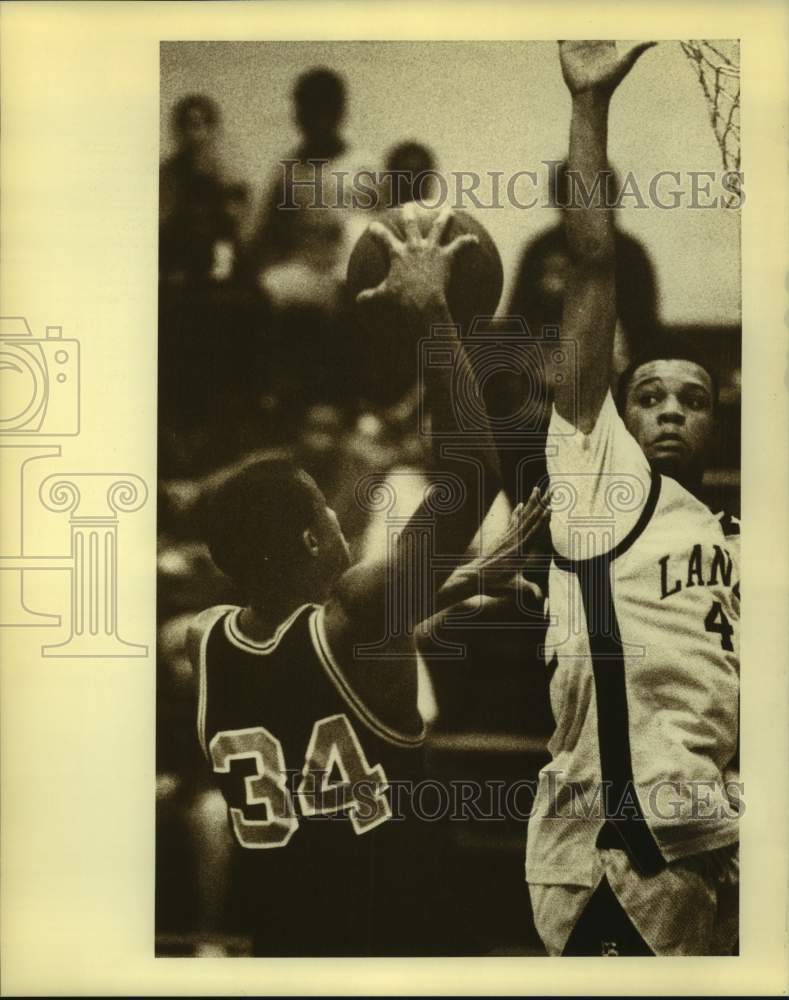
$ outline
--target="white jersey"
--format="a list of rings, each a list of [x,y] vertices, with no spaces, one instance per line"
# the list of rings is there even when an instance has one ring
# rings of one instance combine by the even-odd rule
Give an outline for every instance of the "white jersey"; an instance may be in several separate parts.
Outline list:
[[[724,772],[736,753],[738,733],[738,679],[739,575],[718,518],[674,480],[652,474],[646,459],[619,416],[609,392],[591,435],[583,435],[553,411],[547,449],[553,511],[551,529],[554,552],[549,581],[550,623],[546,640],[546,660],[553,668],[550,697],[557,726],[548,746],[553,760],[542,770],[528,835],[526,875],[531,884],[595,888],[612,847],[623,849],[636,878],[665,872],[668,863],[737,842],[736,790],[727,787]]]
[[[719,512],[716,516],[725,539],[727,548],[732,556],[734,567],[734,578],[736,582],[734,586],[735,595],[739,601],[740,593],[740,519],[728,512]]]

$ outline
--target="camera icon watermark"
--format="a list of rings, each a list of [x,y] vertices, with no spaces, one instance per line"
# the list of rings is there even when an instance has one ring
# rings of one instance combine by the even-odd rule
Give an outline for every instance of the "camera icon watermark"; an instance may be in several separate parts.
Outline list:
[[[457,428],[443,434],[433,428],[428,404],[421,398],[418,415],[419,434],[433,439],[462,436],[464,440],[491,432],[499,445],[527,445],[542,440],[545,432],[546,404],[552,389],[566,383],[570,387],[572,403],[577,399],[577,346],[573,340],[561,338],[558,326],[544,326],[538,334],[532,334],[521,316],[475,317],[465,335],[457,324],[437,324],[419,344],[418,369],[420,384],[430,377],[431,371],[443,367],[451,369],[451,399]],[[464,352],[453,350],[453,344],[460,337]]]
[[[25,317],[0,317],[0,463],[2,468],[4,511],[0,534],[0,628],[67,628],[67,632],[56,641],[40,646],[43,657],[146,657],[147,645],[125,641],[119,633],[120,529],[121,515],[132,514],[145,505],[149,491],[144,481],[132,473],[90,469],[46,475],[45,463],[61,458],[62,446],[50,438],[80,435],[80,345],[76,339],[63,337],[61,326],[47,326],[44,338],[35,338]],[[52,518],[42,517],[42,512],[69,513],[69,547],[50,533]],[[52,589],[40,586],[43,578],[53,584],[58,604],[66,614],[51,613]],[[39,611],[33,606],[46,602],[48,611]],[[65,596],[57,580],[66,582]]]
[[[0,325],[0,435],[74,436],[80,432],[80,389],[79,384],[80,360],[79,341],[62,337],[62,327],[47,326],[44,339],[34,337],[24,317],[1,317]]]

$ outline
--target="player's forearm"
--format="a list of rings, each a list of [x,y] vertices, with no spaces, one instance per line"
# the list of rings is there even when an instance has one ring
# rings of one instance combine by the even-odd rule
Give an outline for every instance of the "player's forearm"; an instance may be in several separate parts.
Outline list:
[[[412,204],[401,209],[405,240],[400,240],[380,222],[371,222],[370,233],[387,247],[391,267],[382,285],[361,292],[356,301],[363,307],[377,299],[395,303],[414,338],[427,339],[440,326],[446,333],[444,341],[449,356],[441,365],[426,365],[422,373],[427,404],[432,418],[432,434],[439,447],[436,454],[437,488],[426,498],[403,529],[384,573],[366,574],[376,595],[370,606],[374,615],[380,596],[394,595],[389,621],[395,620],[398,631],[408,631],[435,612],[434,596],[468,548],[499,484],[497,457],[489,429],[467,433],[454,402],[454,385],[459,379],[474,391],[474,375],[448,308],[446,294],[454,255],[478,240],[470,234],[461,235],[445,245],[441,241],[452,213],[440,212],[425,235],[420,231],[417,208]]]
[[[412,322],[419,325],[418,334],[427,337],[436,325],[444,326],[448,332],[442,344],[452,356],[452,363],[425,367],[423,374],[426,403],[431,413],[431,432],[436,446],[434,452],[435,492],[422,503],[402,531],[394,557],[393,578],[400,581],[397,587],[410,594],[408,615],[413,625],[430,617],[437,612],[437,594],[455,568],[462,560],[500,486],[498,460],[489,428],[469,430],[463,426],[456,408],[455,385],[462,384],[474,392],[474,374],[462,343],[454,328],[445,300],[440,298],[412,313]],[[414,586],[413,573],[421,573],[420,566],[429,574],[418,586]],[[459,596],[452,603],[465,599]]]
[[[452,363],[425,367],[423,372],[425,399],[431,413],[431,433],[437,442],[452,440],[452,453],[458,458],[442,457],[442,467],[455,464],[461,478],[468,478],[469,461],[462,461],[462,455],[475,456],[483,463],[486,474],[496,480],[500,479],[498,455],[489,425],[477,426],[471,434],[460,420],[455,392],[455,386],[463,386],[468,394],[479,395],[475,374],[444,300],[434,304],[420,316],[421,327],[419,332],[426,338],[436,326],[443,326],[448,332],[441,345],[452,355]],[[468,486],[473,489],[476,481]]]
[[[612,210],[607,207],[606,188],[606,175],[608,171],[607,142],[609,95],[595,91],[588,91],[573,96],[568,162],[569,196],[569,207],[566,213],[566,229],[569,251],[575,263],[603,264],[612,260],[615,252],[615,239]]]
[[[573,194],[573,175],[578,179],[571,205],[565,213],[568,244],[572,260],[572,266],[564,301],[562,324],[563,335],[575,343],[574,358],[576,369],[569,369],[571,355],[567,351],[561,381],[557,381],[555,404],[559,413],[586,433],[591,433],[608,386],[616,320],[615,241],[611,210],[605,207],[606,195],[608,94],[592,91],[574,95],[568,164],[570,173],[570,190]]]
[[[461,420],[456,389],[462,385],[465,392],[479,396],[475,373],[461,340],[451,322],[446,305],[430,315],[431,328],[438,324],[448,324],[449,331],[444,343],[453,363],[426,367],[424,375],[426,401],[431,413],[431,431],[434,443],[434,465],[439,473],[448,473],[459,486],[462,499],[454,507],[435,516],[434,552],[441,556],[458,555],[465,552],[500,487],[501,480],[498,457],[493,438],[487,423],[470,430]]]

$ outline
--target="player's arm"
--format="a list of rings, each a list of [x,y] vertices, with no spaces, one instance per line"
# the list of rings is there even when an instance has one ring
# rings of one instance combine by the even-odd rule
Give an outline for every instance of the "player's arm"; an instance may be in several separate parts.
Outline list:
[[[188,624],[185,640],[186,653],[194,671],[198,672],[200,668],[200,656],[202,643],[206,634],[222,614],[231,609],[232,605],[217,605],[201,612]]]
[[[532,492],[527,503],[519,503],[512,513],[508,526],[497,539],[490,553],[478,556],[461,567],[444,583],[435,596],[435,612],[430,621],[436,624],[447,611],[469,599],[481,596],[503,600],[518,600],[525,603],[536,604],[543,600],[543,593],[537,584],[528,579],[529,572],[535,570],[533,547],[537,536],[545,530],[550,516],[550,508],[536,487]]]
[[[199,669],[199,654],[203,631],[198,622],[193,622],[188,626],[185,643],[187,655],[193,671],[197,672]]]
[[[343,575],[326,610],[326,626],[331,644],[334,628],[337,649],[348,642],[351,635],[354,643],[381,636],[384,623],[399,634],[435,614],[435,595],[454,568],[447,559],[439,570],[431,561],[436,554],[460,557],[472,540],[498,486],[498,460],[490,431],[483,435],[475,434],[473,451],[466,453],[461,440],[441,458],[441,471],[451,476],[461,502],[450,504],[445,512],[430,510],[430,501],[425,501],[403,529],[390,559],[358,564]],[[447,211],[439,214],[427,235],[422,237],[414,207],[404,206],[403,217],[406,236],[404,243],[379,222],[369,228],[390,252],[390,271],[379,287],[360,293],[359,306],[389,303],[406,316],[413,333],[425,337],[436,324],[448,330],[444,345],[453,355],[454,365],[429,366],[425,372],[425,395],[431,412],[433,432],[439,438],[454,434],[456,441],[462,437],[452,400],[452,383],[459,370],[467,383],[473,384],[475,377],[459,337],[454,329],[445,296],[453,257],[477,239],[471,235],[460,236],[444,247],[440,241],[452,214]],[[389,605],[396,620],[386,620],[387,602],[396,595]],[[426,514],[434,528],[432,533],[423,531]]]
[[[564,80],[572,96],[568,165],[570,207],[566,214],[567,241],[572,264],[564,301],[562,328],[564,338],[575,342],[577,371],[562,372],[563,378],[556,386],[554,402],[558,413],[585,433],[591,433],[609,386],[613,341],[616,321],[615,238],[612,210],[606,207],[607,135],[610,100],[616,88],[642,53],[654,43],[643,43],[620,55],[614,41],[564,41],[559,43],[560,59]]]

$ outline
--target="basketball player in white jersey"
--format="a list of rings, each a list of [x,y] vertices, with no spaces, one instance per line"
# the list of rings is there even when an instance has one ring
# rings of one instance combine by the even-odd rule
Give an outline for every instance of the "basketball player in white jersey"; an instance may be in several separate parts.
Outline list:
[[[617,387],[617,407],[627,428],[639,444],[653,471],[673,478],[695,496],[702,500],[702,483],[715,429],[718,389],[716,376],[704,355],[682,336],[657,335],[640,350],[620,377]],[[739,597],[739,518],[727,511],[718,511],[717,516],[733,559],[736,592]]]
[[[560,42],[561,67],[573,100],[568,167],[591,198],[578,197],[566,220],[573,265],[563,313],[563,338],[576,342],[576,366],[556,389],[546,452],[552,495],[551,533],[554,552],[549,581],[550,623],[546,640],[556,729],[549,744],[552,760],[542,771],[528,834],[526,869],[537,929],[551,955],[689,955],[730,953],[737,943],[737,790],[727,783],[726,772],[737,751],[739,594],[732,556],[719,521],[687,488],[696,482],[713,411],[715,389],[706,368],[680,352],[640,360],[623,382],[625,421],[620,417],[609,389],[615,320],[614,223],[603,202],[609,104],[614,91],[649,44],[620,53],[613,41]]]

